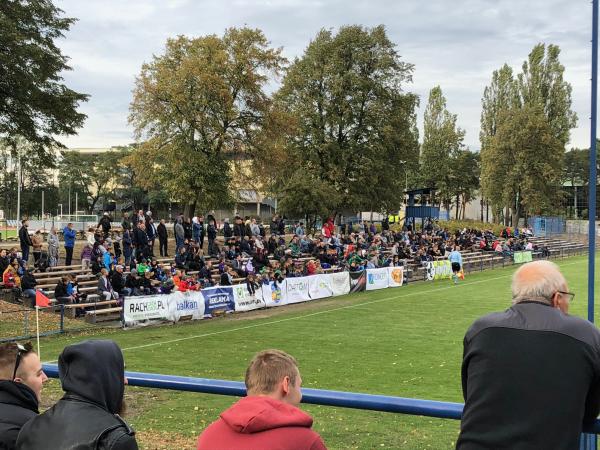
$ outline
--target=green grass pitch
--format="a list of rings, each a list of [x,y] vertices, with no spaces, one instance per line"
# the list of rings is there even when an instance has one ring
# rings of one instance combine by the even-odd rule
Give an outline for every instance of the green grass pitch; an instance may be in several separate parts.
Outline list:
[[[242,381],[247,363],[256,352],[268,348],[283,349],[298,358],[304,387],[339,390],[437,400],[462,402],[460,375],[463,336],[470,324],[479,316],[510,307],[510,280],[515,267],[470,274],[456,287],[448,280],[429,283],[416,283],[400,288],[368,292],[269,310],[183,324],[126,331],[114,330],[42,339],[42,360],[55,360],[65,345],[91,337],[114,339],[123,347],[128,370]],[[315,420],[314,426],[330,449],[448,449],[454,447],[459,427],[458,421],[308,405],[302,406]],[[127,400],[132,409],[128,419],[139,433],[142,449],[194,448],[196,436],[237,398],[147,389],[128,388]],[[576,296],[570,313],[584,317],[587,310],[587,258],[577,257],[557,261]],[[47,391],[47,397],[55,399],[59,392],[58,382],[52,382]]]

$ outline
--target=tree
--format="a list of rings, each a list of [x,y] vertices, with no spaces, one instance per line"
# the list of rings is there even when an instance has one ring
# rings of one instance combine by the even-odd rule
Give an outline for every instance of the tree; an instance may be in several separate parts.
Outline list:
[[[418,103],[417,96],[403,91],[404,84],[410,82],[413,66],[402,61],[382,26],[370,29],[357,26],[344,26],[335,34],[330,30],[321,30],[308,46],[301,57],[296,59],[286,72],[281,89],[276,93],[270,124],[283,133],[281,138],[275,139],[263,147],[257,162],[263,170],[262,175],[270,179],[276,195],[283,200],[288,193],[301,187],[302,180],[293,175],[300,173],[305,175],[302,191],[315,202],[307,211],[334,215],[341,210],[397,210],[402,202],[405,169],[416,168],[418,159],[418,139],[415,109]],[[275,134],[267,127],[266,133]]]
[[[191,205],[192,210],[197,205],[205,209],[225,206],[232,203],[230,160],[249,156],[253,151],[271,102],[264,90],[270,73],[277,75],[282,67],[281,49],[270,48],[268,41],[260,29],[230,28],[220,37],[213,35],[196,38],[181,36],[167,41],[165,52],[142,66],[141,73],[137,78],[130,110],[130,122],[134,125],[137,139],[142,141],[127,161],[134,169],[145,175],[137,179],[143,188],[149,188],[157,182],[175,199]],[[185,211],[189,216],[194,211]]]
[[[87,100],[88,96],[71,90],[63,84],[61,73],[71,69],[67,64],[67,59],[55,44],[55,40],[64,36],[75,19],[62,17],[62,11],[54,6],[50,0],[3,0],[0,5],[0,135],[13,141],[20,136],[41,152],[48,148],[63,145],[54,138],[58,135],[71,135],[76,133],[76,129],[82,126],[86,116],[76,111],[79,103]]]
[[[65,199],[65,193],[70,189],[73,196],[76,192],[82,195],[81,202],[87,202],[88,210],[93,211],[100,199],[108,199],[113,197],[116,185],[120,162],[123,157],[123,153],[116,151],[110,151],[96,155],[92,154],[83,154],[73,151],[64,151],[59,164],[59,188],[61,192],[61,197]]]
[[[500,212],[504,209],[504,221],[508,226],[510,218],[514,227],[523,213],[530,214],[552,211],[552,202],[556,201],[563,167],[564,148],[569,139],[570,129],[576,125],[577,117],[571,109],[571,87],[563,78],[564,68],[559,61],[560,50],[557,46],[538,44],[533,48],[516,79],[512,79],[512,72],[507,65],[493,74],[492,84],[484,91],[481,134],[482,182],[483,192],[492,204],[496,217],[500,218]],[[522,167],[543,167],[547,176],[541,178],[539,173]],[[497,136],[501,128],[506,142],[500,143]],[[536,189],[532,189],[532,180],[541,183]],[[525,131],[542,134],[531,134],[528,138],[523,135]],[[536,153],[527,150],[535,147]],[[540,160],[548,161],[544,166]],[[523,122],[518,123],[516,117]]]
[[[448,211],[453,198],[459,196],[459,180],[462,175],[454,170],[455,166],[454,161],[458,157],[463,147],[464,131],[457,126],[457,116],[449,112],[446,108],[446,100],[440,87],[437,86],[431,89],[424,116],[424,134],[421,149],[420,174],[421,182],[428,187],[435,187],[440,201]]]
[[[512,213],[511,223],[515,226],[524,211],[529,215],[554,213],[560,196],[560,182],[562,175],[564,148],[561,142],[554,134],[541,108],[526,107],[502,112],[496,134],[490,143],[491,164],[496,167],[496,175],[503,178],[500,194],[503,204],[510,204]]]
[[[459,220],[465,218],[465,213],[466,205],[471,202],[480,186],[480,155],[467,149],[459,149],[453,156],[450,165],[454,180],[453,187],[456,200],[456,218]]]

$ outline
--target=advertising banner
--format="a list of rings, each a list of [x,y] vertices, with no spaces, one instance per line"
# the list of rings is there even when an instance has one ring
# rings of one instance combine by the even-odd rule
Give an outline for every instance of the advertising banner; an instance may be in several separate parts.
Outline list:
[[[363,269],[363,271],[349,272],[350,282],[350,292],[360,292],[366,290],[366,273]]]
[[[288,304],[302,302],[307,301],[311,299],[309,293],[309,277],[294,277],[290,278],[286,278],[286,290],[287,302]]]
[[[379,268],[375,269],[367,269],[366,271],[367,277],[366,290],[374,290],[386,288],[388,287],[388,272],[387,268]]]
[[[403,271],[403,267],[387,267],[388,275],[388,287],[399,287],[403,285],[404,277]]]
[[[286,287],[286,283],[288,281],[284,279],[281,283],[276,283],[272,281],[267,285],[263,285],[262,289],[263,291],[263,298],[267,307],[272,307],[279,306],[287,304]]]
[[[230,286],[219,287],[207,288],[200,291],[204,299],[204,316],[213,316],[218,311],[230,312],[235,310],[235,304],[233,292],[233,288]]]
[[[452,276],[451,262],[447,260],[440,260],[438,261],[433,261],[427,262],[426,267],[426,276],[429,281],[444,279],[450,279]]]
[[[533,261],[532,256],[532,252],[530,251],[518,251],[520,252],[515,252],[513,256],[514,258],[514,263],[519,264]]]
[[[197,320],[202,319],[204,315],[205,305],[204,298],[201,292],[195,291],[190,291],[186,292],[176,292],[158,298],[165,297],[168,304],[168,310],[169,312],[168,319],[174,322],[178,322],[182,317],[191,316],[191,319]]]
[[[350,277],[349,272],[337,272],[329,275],[330,285],[332,291],[332,295],[336,296],[348,294],[350,291]]]
[[[125,323],[155,319],[167,319],[169,314],[168,307],[168,296],[139,296],[137,297],[125,297],[123,310]]]
[[[266,303],[263,299],[263,293],[262,284],[257,288],[254,295],[251,295],[247,288],[246,283],[232,286],[233,290],[236,311],[248,311],[261,308],[266,307]]]
[[[317,299],[329,297],[333,295],[333,291],[331,285],[331,275],[325,274],[317,274],[309,277],[309,294],[311,299]]]

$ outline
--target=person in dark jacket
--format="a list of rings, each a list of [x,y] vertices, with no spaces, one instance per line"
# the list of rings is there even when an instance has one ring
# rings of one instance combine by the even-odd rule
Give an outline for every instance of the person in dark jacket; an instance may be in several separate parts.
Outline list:
[[[148,243],[148,236],[145,229],[145,224],[142,220],[134,231],[134,240],[136,249],[135,258],[139,260],[146,258],[148,255],[149,250]]]
[[[17,437],[23,425],[38,414],[38,404],[41,398],[42,386],[48,379],[43,371],[39,357],[33,350],[31,344],[27,343],[23,345],[12,342],[10,343],[0,344],[0,450],[14,450]]]
[[[103,215],[99,222],[98,227],[102,227],[103,235],[104,239],[108,238],[110,233],[111,225],[111,219],[107,211]]]
[[[312,418],[298,407],[302,397],[301,388],[302,381],[295,358],[279,350],[267,350],[257,354],[251,362],[246,372],[245,381],[247,395],[221,414],[219,419],[206,428],[198,439],[197,450],[226,449],[251,450],[257,449],[266,450],[276,449],[281,450],[327,450],[319,434],[311,429],[313,422]]]
[[[568,292],[567,282],[554,263],[547,261],[536,261],[522,266],[513,275],[512,290],[513,306],[504,312],[494,313],[479,319],[470,327],[465,336],[462,370],[462,382],[465,404],[457,446],[457,450],[504,449],[537,450],[542,449],[567,450],[579,448],[579,440],[583,426],[594,422],[600,411],[600,331],[591,323],[579,317],[568,315],[569,305],[574,294]]]
[[[182,224],[184,231],[184,239],[191,241],[193,237],[193,233],[192,224],[190,218],[186,218],[183,222]]]
[[[21,283],[22,295],[31,299],[35,299],[37,282],[33,274],[29,270],[25,270],[23,275],[21,278]]]
[[[138,448],[134,432],[119,415],[123,408],[124,387],[126,383],[123,354],[117,344],[109,340],[89,340],[65,347],[58,360],[59,376],[65,395],[52,407],[42,414],[32,419],[22,428],[17,441],[17,450],[59,450],[63,449],[96,450],[134,450]]]
[[[159,251],[161,257],[168,257],[168,232],[165,224],[165,220],[161,219],[159,224],[157,227],[157,233],[159,241]]]
[[[30,248],[33,244],[30,236],[28,230],[29,223],[28,220],[22,220],[22,225],[19,230],[19,238],[23,261],[27,264],[29,257]]]
[[[223,233],[225,240],[226,241],[233,236],[233,231],[231,226],[229,222],[229,218],[225,218],[224,221],[223,229]]]
[[[242,217],[236,216],[235,219],[234,224],[234,228],[233,230],[234,236],[242,238],[245,234],[245,226],[241,218]]]
[[[217,253],[215,246],[215,241],[217,237],[217,224],[215,219],[213,216],[209,216],[208,219],[207,231],[208,243],[208,255],[216,255]]]

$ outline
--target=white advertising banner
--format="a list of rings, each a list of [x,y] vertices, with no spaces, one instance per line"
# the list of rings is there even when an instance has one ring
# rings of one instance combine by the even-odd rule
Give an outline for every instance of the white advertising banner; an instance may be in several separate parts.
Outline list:
[[[398,287],[402,286],[404,277],[403,267],[388,267],[388,287]]]
[[[178,322],[183,317],[191,316],[191,319],[198,320],[204,318],[205,302],[202,293],[197,291],[189,291],[187,292],[176,292],[161,297],[167,297],[169,314],[168,319],[174,322]]]
[[[236,311],[248,311],[265,307],[267,306],[263,298],[263,293],[262,284],[257,288],[254,295],[249,292],[245,283],[244,284],[234,285],[233,290]]]
[[[262,289],[263,294],[263,298],[267,307],[271,307],[280,306],[287,304],[286,285],[287,280],[284,279],[281,283],[276,283],[272,281],[267,285],[263,284]]]
[[[307,301],[311,299],[309,293],[309,279],[316,276],[314,275],[311,277],[298,277],[286,278],[286,290],[287,302],[288,304]]]
[[[386,288],[388,287],[388,272],[387,268],[379,268],[375,269],[366,269],[367,276],[366,285],[366,290],[374,290]]]
[[[329,297],[333,296],[333,291],[331,285],[331,276],[327,274],[317,274],[309,277],[309,294],[311,299],[317,299]]]
[[[348,294],[350,291],[350,277],[349,272],[340,272],[329,274],[330,286],[332,291],[332,295],[336,296]]]
[[[169,314],[168,305],[168,295],[155,295],[151,296],[125,297],[123,310],[124,322],[129,323],[146,320],[157,319],[167,319]]]

